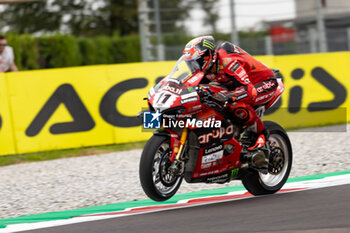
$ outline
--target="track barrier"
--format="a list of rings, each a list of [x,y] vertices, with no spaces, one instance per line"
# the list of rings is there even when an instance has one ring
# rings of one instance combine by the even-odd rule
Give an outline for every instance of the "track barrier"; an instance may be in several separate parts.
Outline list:
[[[141,132],[141,120],[135,117],[141,109],[147,107],[146,101],[142,100],[156,81],[170,73],[175,63],[174,61],[164,62],[135,63],[112,65],[105,65],[17,72],[0,74],[0,155],[15,154],[113,144],[132,142],[146,140],[150,137],[151,133]],[[280,69],[284,79],[286,89],[281,99],[269,113],[265,116],[263,120],[273,120],[287,128],[301,128],[344,123],[350,121],[350,101],[348,95],[350,88],[350,52],[338,52],[336,53],[278,56],[261,56],[256,58],[270,67]]]

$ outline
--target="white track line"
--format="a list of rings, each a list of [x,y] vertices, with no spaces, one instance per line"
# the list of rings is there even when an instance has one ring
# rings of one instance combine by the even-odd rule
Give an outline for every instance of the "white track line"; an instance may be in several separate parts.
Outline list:
[[[163,211],[168,209],[157,209],[138,213],[128,213],[124,214],[122,213],[115,215],[88,216],[77,217],[69,219],[61,220],[46,221],[42,222],[34,223],[27,223],[8,225],[5,229],[0,229],[0,233],[7,233],[25,231],[38,229],[59,226],[78,223],[94,221],[113,218],[155,212]],[[305,188],[305,190],[320,188],[330,187],[342,185],[350,184],[350,173],[345,175],[333,176],[320,179],[311,180],[288,183],[281,189],[292,189]],[[181,206],[172,208],[170,209],[175,209],[186,208],[195,206],[206,205],[202,203],[188,206]],[[231,192],[225,195],[239,195],[245,193],[245,191],[238,191],[234,192]],[[178,204],[182,204],[187,203],[192,199],[179,200]],[[233,200],[224,200],[222,201],[211,202],[209,204],[229,201]],[[142,207],[136,207],[134,208],[128,208],[128,210],[138,209]],[[240,198],[236,200],[242,199],[246,199],[244,198]],[[192,198],[195,199],[201,199],[199,198]],[[223,196],[222,194],[217,196]]]

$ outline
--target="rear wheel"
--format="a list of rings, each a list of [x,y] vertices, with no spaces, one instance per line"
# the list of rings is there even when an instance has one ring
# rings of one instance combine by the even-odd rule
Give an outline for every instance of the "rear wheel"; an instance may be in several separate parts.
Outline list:
[[[171,153],[170,146],[170,142],[169,138],[165,136],[153,135],[146,144],[142,153],[140,162],[139,173],[141,185],[144,191],[148,197],[155,201],[164,201],[172,197],[176,193],[180,186],[182,181],[182,177],[174,174],[170,168],[171,164],[170,157]]]
[[[249,170],[244,174],[242,178],[242,182],[245,187],[251,194],[256,195],[272,194],[280,190],[285,183],[288,178],[291,169],[292,163],[292,149],[290,141],[287,134],[283,128],[277,124],[273,122],[269,121],[264,122],[266,129],[270,130],[269,144],[270,142],[271,151],[269,161],[268,173],[264,174],[255,170]]]

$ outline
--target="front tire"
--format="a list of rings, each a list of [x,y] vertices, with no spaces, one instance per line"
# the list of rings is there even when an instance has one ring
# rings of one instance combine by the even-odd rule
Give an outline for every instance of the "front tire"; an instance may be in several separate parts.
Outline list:
[[[173,175],[168,172],[168,168],[171,163],[170,160],[170,140],[167,136],[153,135],[146,144],[142,153],[140,162],[139,171],[139,176],[142,188],[148,197],[155,201],[164,201],[172,197],[176,193],[180,186],[182,181],[182,177]]]
[[[271,121],[264,121],[265,126],[270,132],[269,142],[271,146],[271,151],[275,151],[275,158],[270,158],[269,171],[267,174],[264,174],[255,170],[250,169],[244,174],[242,178],[242,182],[244,186],[251,194],[256,195],[261,195],[272,194],[280,190],[287,180],[289,176],[292,164],[292,157],[293,159],[291,143],[288,136],[284,129],[279,125]],[[275,166],[271,166],[272,163]]]

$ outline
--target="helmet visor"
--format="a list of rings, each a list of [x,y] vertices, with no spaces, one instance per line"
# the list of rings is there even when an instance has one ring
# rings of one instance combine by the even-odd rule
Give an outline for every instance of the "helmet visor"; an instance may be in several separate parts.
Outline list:
[[[186,63],[192,74],[197,72],[202,70],[200,69],[202,68],[199,61],[197,61],[201,59],[192,59],[190,60],[185,60]]]
[[[207,50],[204,54],[200,56],[195,59],[185,59],[186,62],[192,73],[198,72],[199,71],[203,71],[203,73],[208,66],[209,61],[210,63],[211,56],[209,50]]]

